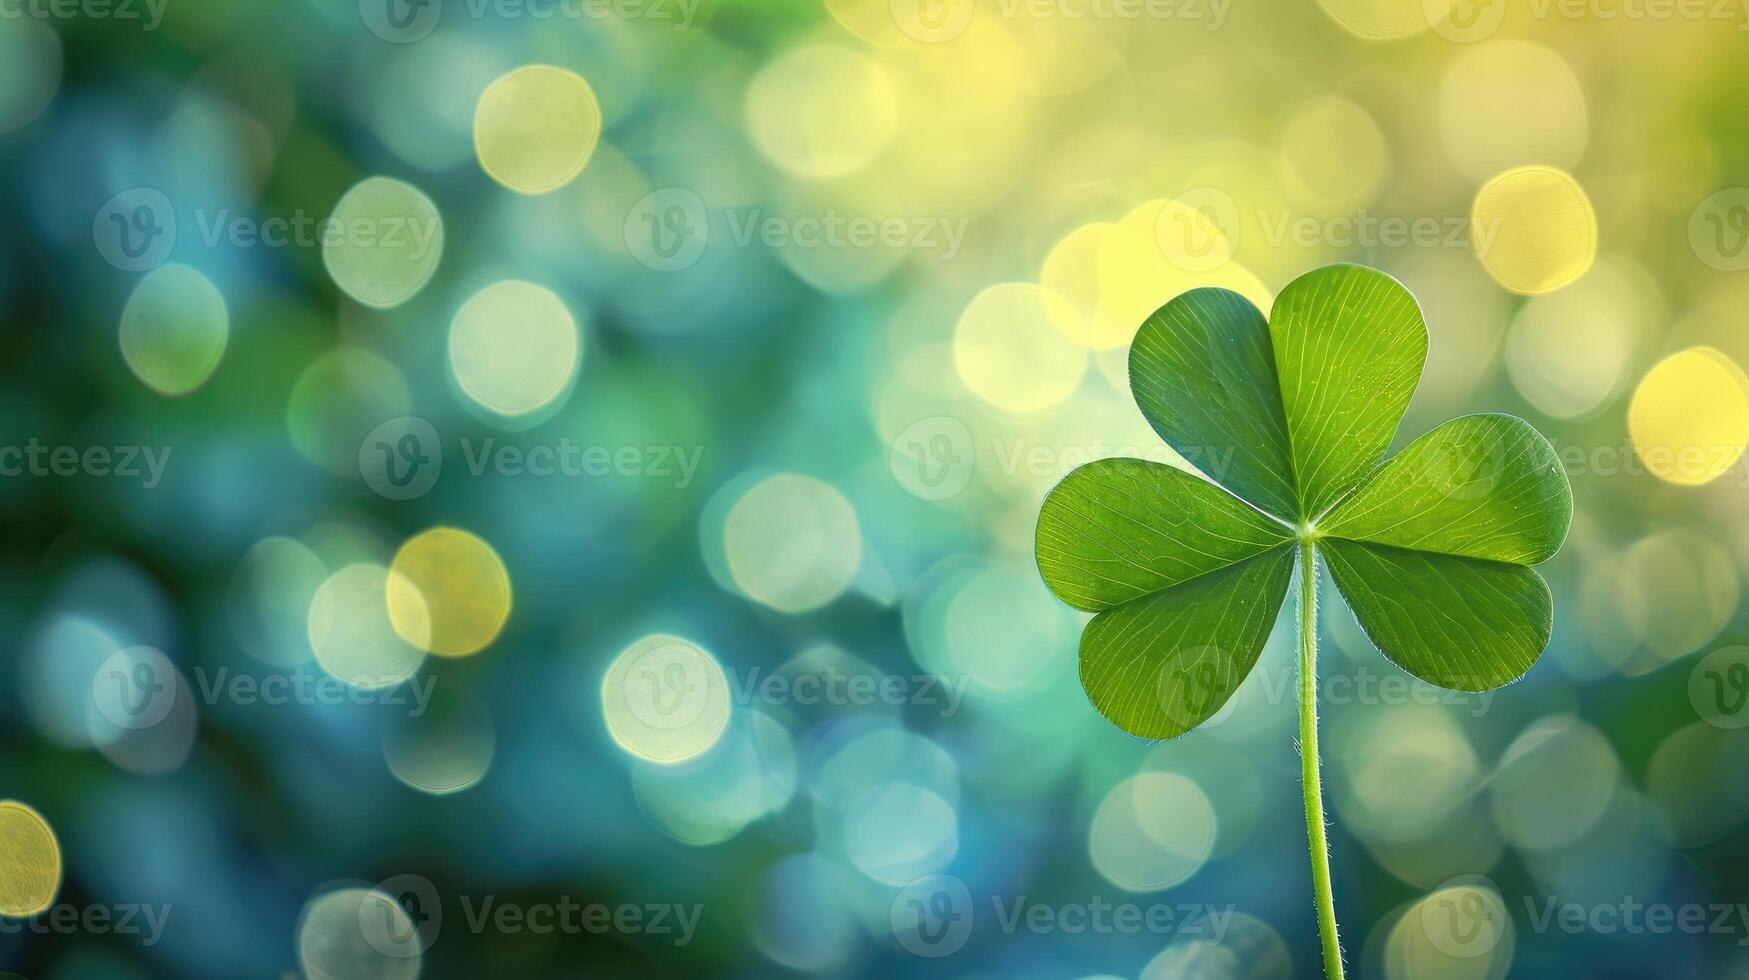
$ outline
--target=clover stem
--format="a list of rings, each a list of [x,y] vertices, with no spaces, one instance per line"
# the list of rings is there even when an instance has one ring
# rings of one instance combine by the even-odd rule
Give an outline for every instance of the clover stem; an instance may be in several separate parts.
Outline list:
[[[1302,786],[1315,898],[1326,973],[1330,980],[1342,980],[1343,971],[1329,867],[1328,848],[1320,782],[1320,761],[1317,732],[1317,671],[1316,606],[1318,582],[1316,548],[1310,535],[1300,541],[1300,577],[1301,591],[1299,605],[1300,669],[1299,683]]]

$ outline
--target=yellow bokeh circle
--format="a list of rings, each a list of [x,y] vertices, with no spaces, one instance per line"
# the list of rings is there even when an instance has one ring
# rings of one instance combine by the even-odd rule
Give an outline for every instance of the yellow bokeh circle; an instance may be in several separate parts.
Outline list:
[[[1100,315],[1101,295],[1098,264],[1100,247],[1116,225],[1095,221],[1075,229],[1058,241],[1045,258],[1040,273],[1047,313],[1062,332],[1078,343],[1097,350],[1106,350],[1126,343],[1134,334],[1125,325]],[[1223,251],[1218,257],[1224,262],[1227,257]]]
[[[1628,429],[1637,453],[1650,472],[1667,482],[1693,486],[1711,482],[1734,466],[1749,443],[1749,377],[1724,353],[1710,347],[1696,347],[1673,354],[1658,363],[1641,379],[1628,408]]]
[[[1390,170],[1390,155],[1385,136],[1371,115],[1359,105],[1339,96],[1322,96],[1303,105],[1285,127],[1280,141],[1288,186],[1310,205],[1336,213],[1366,206],[1375,199]]]
[[[769,160],[798,177],[819,179],[843,176],[864,168],[894,135],[898,118],[898,93],[885,69],[870,57],[851,48],[831,45],[811,45],[789,51],[764,66],[747,86],[744,105],[745,124],[756,145]]]
[[[463,792],[484,779],[495,756],[496,740],[492,714],[486,704],[458,686],[446,685],[440,692],[434,688],[423,713],[393,720],[382,731],[382,751],[387,768],[402,783],[421,792],[439,796]]]
[[[503,416],[520,416],[545,408],[568,394],[580,368],[583,346],[577,323],[563,301],[549,289],[523,280],[504,280],[485,287],[465,302],[452,319],[447,345],[452,373],[464,393],[482,407]]]
[[[520,67],[491,82],[479,97],[474,118],[474,141],[477,158],[487,174],[511,190],[526,194],[542,194],[556,189],[576,178],[592,155],[602,128],[602,113],[593,89],[583,77],[565,69],[539,64]]]
[[[25,917],[43,912],[53,904],[62,877],[62,859],[58,841],[46,820],[32,807],[13,801],[0,801],[0,916]]]
[[[199,271],[185,265],[167,264],[152,271],[136,286],[123,309],[119,329],[119,345],[124,360],[135,376],[156,392],[169,396],[186,395],[204,385],[217,369],[228,344],[229,318],[227,303],[212,281]]]
[[[357,302],[374,308],[391,308],[408,300],[424,287],[440,263],[443,247],[442,218],[435,204],[416,187],[390,177],[372,176],[351,187],[338,201],[323,234],[322,251],[324,266],[337,286]]]
[[[1074,342],[1098,351],[1126,348],[1144,320],[1180,293],[1201,286],[1218,286],[1239,292],[1263,309],[1269,309],[1270,296],[1260,281],[1233,258],[1240,231],[1240,209],[1234,198],[1216,187],[1198,187],[1169,200],[1155,199],[1137,206],[1116,223],[1096,222],[1081,226],[1057,242],[1041,266],[1042,301],[1052,323]]]
[[[462,657],[483,649],[497,637],[509,616],[512,603],[510,579],[502,560],[490,545],[473,534],[451,527],[434,527],[407,540],[393,558],[386,594],[390,618],[398,634],[412,644],[424,637],[423,649],[441,656]]]
[[[821,480],[795,473],[778,473],[753,485],[732,505],[724,521],[723,546],[728,571],[736,587],[757,602],[786,613],[803,613],[832,601],[850,586],[862,564],[862,537],[855,509],[837,488]]]
[[[420,974],[422,955],[434,932],[416,927],[398,891],[392,894],[384,889],[349,886],[328,891],[312,898],[302,910],[297,931],[297,951],[301,972],[293,974],[311,980],[415,980]]]
[[[1446,153],[1461,173],[1479,182],[1527,160],[1564,168],[1577,164],[1588,142],[1588,107],[1581,82],[1567,62],[1555,50],[1525,41],[1501,39],[1473,47],[1449,63],[1439,89],[1439,125]]]
[[[1032,283],[1004,283],[988,287],[972,299],[958,321],[954,338],[954,362],[961,378],[970,390],[993,405],[1015,412],[1035,411],[1053,406],[1069,396],[1079,384],[1087,366],[1087,350],[1059,329],[1052,317],[1045,289]]]
[[[1558,168],[1528,165],[1502,173],[1480,189],[1471,210],[1471,242],[1479,260],[1498,284],[1518,294],[1531,295],[1551,292],[1574,282],[1590,268],[1597,250],[1597,223],[1591,201],[1575,179]]]
[[[379,565],[362,562],[343,567],[328,577],[312,596],[307,617],[308,640],[318,664],[330,674],[359,690],[378,690],[394,687],[413,675],[424,662],[428,624],[423,608],[405,602],[400,626],[391,623],[386,600],[395,573]]]
[[[1384,975],[1390,979],[1436,977],[1457,980],[1502,980],[1507,974],[1514,957],[1516,938],[1511,912],[1493,882],[1481,875],[1464,875],[1451,880],[1413,904],[1392,925],[1383,945]]]
[[[618,654],[602,681],[603,716],[614,742],[636,758],[667,765],[696,757],[717,743],[729,722],[731,691],[722,667],[712,655],[684,638],[656,633],[639,640]]]
[[[1730,552],[1718,539],[1718,535],[1687,527],[1664,527],[1636,541],[1623,555],[1624,574],[1645,594],[1645,635],[1634,651],[1634,657],[1623,665],[1623,673],[1635,677],[1692,653],[1713,641],[1731,622],[1741,599],[1740,575]]]
[[[1536,296],[1523,304],[1511,324],[1505,340],[1505,360],[1511,382],[1528,401],[1547,414],[1562,418],[1578,418],[1597,410],[1620,391],[1636,349],[1658,322],[1661,300],[1643,267],[1613,255],[1602,257],[1582,279],[1554,293]]]
[[[1176,773],[1144,772],[1113,786],[1095,812],[1088,833],[1089,858],[1102,877],[1128,892],[1151,892],[1178,885],[1198,873],[1212,853],[1220,822],[1210,800],[1195,780]]]
[[[1382,41],[1404,38],[1426,30],[1445,17],[1451,5],[1451,0],[1319,0],[1319,4],[1331,18],[1353,35],[1367,40]]]

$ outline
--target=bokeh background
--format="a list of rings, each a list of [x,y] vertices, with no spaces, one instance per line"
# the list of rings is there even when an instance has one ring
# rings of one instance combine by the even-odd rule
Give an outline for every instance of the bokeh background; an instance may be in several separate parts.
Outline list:
[[[1069,468],[1104,454],[1175,460],[1128,398],[1124,353],[1143,316],[1186,287],[1221,284],[1267,304],[1294,275],[1338,259],[1378,265],[1406,282],[1424,305],[1433,347],[1399,443],[1456,414],[1501,410],[1529,418],[1561,452],[1577,498],[1572,536],[1544,572],[1556,592],[1556,638],[1526,679],[1496,693],[1455,696],[1414,683],[1372,650],[1327,583],[1322,621],[1324,746],[1337,905],[1352,972],[1372,977],[1741,976],[1749,972],[1749,707],[1741,580],[1749,571],[1749,386],[1745,9],[1732,5],[1324,0],[622,0],[129,0],[0,4],[0,526],[0,800],[0,901],[0,967],[29,978],[732,975],[1277,978],[1320,975],[1297,772],[1290,623],[1226,712],[1182,740],[1149,745],[1119,733],[1088,706],[1074,669],[1081,618],[1045,591],[1030,557],[1039,500]]]

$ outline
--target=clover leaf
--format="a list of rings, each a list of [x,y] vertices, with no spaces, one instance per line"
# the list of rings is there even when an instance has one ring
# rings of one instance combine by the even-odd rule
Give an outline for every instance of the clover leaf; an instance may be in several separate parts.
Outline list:
[[[1044,581],[1064,603],[1095,614],[1082,635],[1079,674],[1093,706],[1121,729],[1150,739],[1180,736],[1217,713],[1255,665],[1298,566],[1300,585],[1301,742],[1308,822],[1327,972],[1342,975],[1330,898],[1316,755],[1315,604],[1320,554],[1363,630],[1385,656],[1416,677],[1441,687],[1480,692],[1523,676],[1544,650],[1553,628],[1548,585],[1530,568],[1556,553],[1571,521],[1571,491],[1551,445],[1526,422],[1507,415],[1472,415],[1444,422],[1381,463],[1419,380],[1429,344],[1424,319],[1411,293],[1384,272],[1342,263],[1305,274],[1282,289],[1267,320],[1248,300],[1229,290],[1202,287],[1176,297],[1142,324],[1130,350],[1130,387],[1140,410],[1164,441],[1186,458],[1206,461],[1207,480],[1175,467],[1133,459],[1096,460],[1073,471],[1044,499],[1037,531],[1037,559]]]

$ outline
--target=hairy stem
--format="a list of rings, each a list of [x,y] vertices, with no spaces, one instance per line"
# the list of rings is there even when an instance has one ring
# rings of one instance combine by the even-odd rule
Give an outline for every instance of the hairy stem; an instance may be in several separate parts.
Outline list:
[[[1321,790],[1317,724],[1317,664],[1316,604],[1318,583],[1316,550],[1312,540],[1307,536],[1301,540],[1299,620],[1300,658],[1299,694],[1300,706],[1300,745],[1303,795],[1315,899],[1326,974],[1332,980],[1342,980],[1343,969],[1329,868],[1328,849]]]

